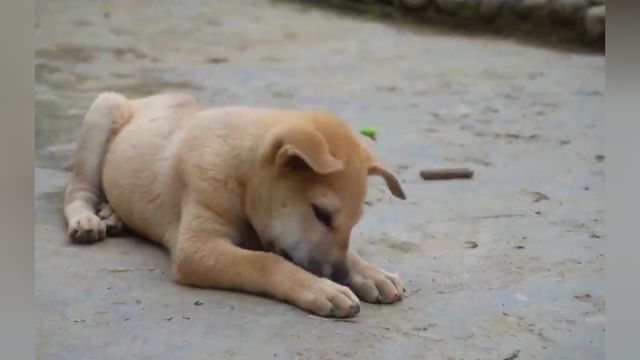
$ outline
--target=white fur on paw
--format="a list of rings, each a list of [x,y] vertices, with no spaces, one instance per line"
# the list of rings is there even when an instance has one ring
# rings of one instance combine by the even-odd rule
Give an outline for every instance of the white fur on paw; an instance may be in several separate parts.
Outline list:
[[[389,304],[402,300],[405,291],[401,279],[396,275],[375,267],[366,267],[352,273],[350,287],[360,298],[367,302]]]
[[[116,213],[108,203],[104,203],[99,207],[98,217],[103,221],[106,226],[106,235],[114,235],[120,233],[123,229],[123,225]]]
[[[72,241],[78,243],[90,243],[100,241],[104,239],[106,235],[106,224],[97,216],[90,213],[86,213],[69,220],[68,234]]]
[[[345,318],[355,316],[360,310],[360,303],[356,295],[347,287],[335,283],[327,279],[322,278],[317,280],[308,288],[297,294],[297,305],[320,316],[329,317]]]
[[[98,217],[104,220],[105,219],[112,215],[114,212],[111,206],[107,203],[103,203],[98,206]]]

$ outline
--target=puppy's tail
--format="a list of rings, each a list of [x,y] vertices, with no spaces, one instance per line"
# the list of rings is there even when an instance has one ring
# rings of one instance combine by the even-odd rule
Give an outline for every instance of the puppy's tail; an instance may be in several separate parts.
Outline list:
[[[122,95],[110,92],[100,94],[94,101],[87,112],[83,121],[77,145],[73,159],[73,170],[70,183],[66,189],[64,201],[66,218],[69,224],[74,219],[80,218],[95,214],[95,208],[102,195],[102,185],[101,181],[103,161],[111,139],[120,129],[128,123],[132,115],[132,107],[128,99]]]

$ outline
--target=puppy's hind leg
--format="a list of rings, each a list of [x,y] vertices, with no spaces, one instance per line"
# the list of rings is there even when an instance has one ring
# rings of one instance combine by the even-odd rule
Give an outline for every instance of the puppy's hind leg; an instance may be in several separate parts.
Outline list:
[[[70,183],[66,190],[64,200],[64,212],[68,227],[68,234],[72,241],[82,243],[88,243],[103,240],[106,234],[107,226],[96,214],[96,208],[102,197],[102,186],[101,181],[103,160],[111,137],[130,120],[132,110],[129,101],[122,95],[115,93],[104,93],[99,95],[90,107],[84,118],[74,158],[75,163]]]

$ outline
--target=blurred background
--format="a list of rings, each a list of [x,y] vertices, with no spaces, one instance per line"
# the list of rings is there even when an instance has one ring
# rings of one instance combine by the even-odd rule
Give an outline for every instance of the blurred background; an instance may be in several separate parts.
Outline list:
[[[408,0],[396,1],[106,1],[50,0],[37,2],[35,22],[36,190],[36,292],[38,308],[37,353],[40,359],[108,358],[199,359],[296,358],[300,359],[375,358],[446,359],[591,359],[604,357],[604,90],[604,1],[518,1]],[[380,180],[371,179],[364,218],[354,231],[352,245],[371,262],[400,274],[407,286],[408,298],[394,306],[366,305],[352,322],[320,321],[288,305],[250,295],[180,287],[171,282],[166,252],[132,237],[115,238],[90,246],[71,245],[67,240],[61,211],[62,193],[69,175],[62,166],[70,158],[83,116],[93,99],[102,91],[118,91],[131,98],[169,91],[186,92],[211,105],[242,105],[329,110],[343,117],[356,130],[364,126],[377,128],[377,140],[363,138],[373,152],[400,177],[409,199],[403,202],[391,197]],[[427,181],[420,179],[420,169],[467,166],[476,174],[469,180]]]

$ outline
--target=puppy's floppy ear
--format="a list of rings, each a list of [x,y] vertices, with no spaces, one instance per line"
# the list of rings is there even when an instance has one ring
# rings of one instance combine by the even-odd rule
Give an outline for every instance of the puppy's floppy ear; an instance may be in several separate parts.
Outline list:
[[[368,175],[375,175],[383,177],[385,181],[388,188],[395,197],[405,200],[406,196],[398,180],[393,173],[377,164],[373,164],[368,167]]]
[[[379,164],[371,155],[365,148],[364,150],[368,165],[367,166],[367,171],[368,175],[380,176],[384,179],[387,186],[391,193],[396,197],[400,199],[405,200],[406,196],[403,190],[399,181],[394,174]]]
[[[338,159],[332,155],[325,139],[321,134],[310,126],[303,124],[288,124],[282,126],[274,131],[266,142],[266,147],[263,151],[263,156],[269,160],[274,161],[276,166],[283,167],[285,166],[298,167],[302,164],[318,174],[329,174],[343,169],[343,163]]]

